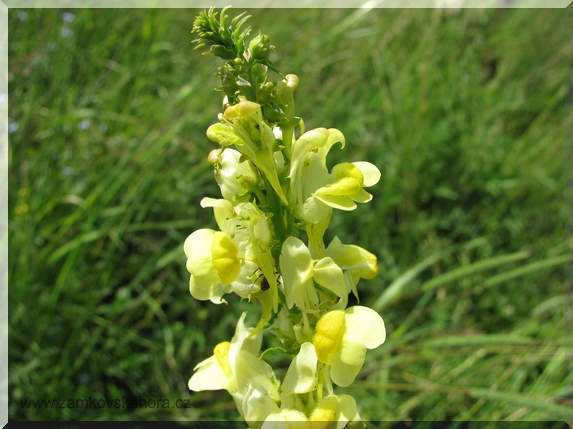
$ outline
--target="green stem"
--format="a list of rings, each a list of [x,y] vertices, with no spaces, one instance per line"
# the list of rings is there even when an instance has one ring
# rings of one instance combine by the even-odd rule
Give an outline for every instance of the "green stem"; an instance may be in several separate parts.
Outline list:
[[[272,214],[271,218],[275,232],[275,238],[277,238],[279,242],[277,246],[273,246],[272,251],[274,259],[278,261],[283,242],[285,241],[288,236],[284,221],[284,217],[283,204],[280,198],[272,189],[272,188],[265,176],[265,183],[267,191],[267,198],[268,206]]]
[[[259,188],[255,188],[254,191],[254,192],[260,203],[262,206],[268,205],[267,199],[265,195]]]

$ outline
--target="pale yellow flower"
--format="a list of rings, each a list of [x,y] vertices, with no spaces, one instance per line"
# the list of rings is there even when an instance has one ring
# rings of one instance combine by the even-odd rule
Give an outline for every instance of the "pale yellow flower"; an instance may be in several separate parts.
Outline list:
[[[379,271],[376,256],[361,247],[354,245],[348,245],[342,244],[339,238],[335,237],[326,249],[326,255],[332,258],[335,263],[343,270],[348,294],[351,290],[358,299],[358,294],[356,286],[360,279],[372,279],[377,276]]]
[[[356,208],[356,202],[364,203],[371,200],[372,196],[362,188],[375,185],[380,180],[380,173],[376,166],[367,162],[342,163],[335,166],[329,174],[326,164],[326,156],[335,143],[341,143],[342,149],[345,144],[345,138],[339,130],[333,129],[318,128],[302,134],[293,145],[291,164],[289,175],[290,181],[290,188],[289,199],[298,217],[310,223],[315,224],[328,215],[333,208],[344,210],[352,210]]]
[[[373,349],[384,343],[386,336],[385,326],[381,317],[372,309],[360,306],[353,306],[344,311],[340,310],[330,311],[321,317],[316,326],[316,332],[313,337],[313,342],[316,352],[319,361],[331,367],[330,375],[333,382],[340,386],[349,386],[363,366],[367,349]]]
[[[222,298],[224,294],[234,292],[243,298],[250,298],[252,294],[259,292],[260,288],[254,281],[253,276],[260,270],[270,285],[272,300],[262,299],[263,305],[271,305],[276,310],[278,306],[278,292],[275,271],[275,264],[270,249],[272,235],[267,217],[260,209],[250,202],[233,205],[227,200],[221,199],[204,198],[201,202],[202,207],[212,207],[220,230],[202,229],[194,232],[185,240],[184,248],[187,258],[187,269],[191,273],[190,284],[190,291],[193,297],[200,300],[210,300],[216,303],[225,302]],[[263,323],[271,316],[267,310],[264,314],[266,318]]]
[[[241,159],[242,154],[234,149],[227,148],[223,149],[214,149],[209,155],[209,162],[214,166],[215,172],[215,178],[220,187],[223,198],[230,201],[234,204],[241,202],[247,202],[251,193],[259,183],[259,177],[249,160]]]
[[[329,256],[318,260],[314,260],[308,248],[299,238],[289,237],[284,241],[281,251],[280,262],[281,273],[283,278],[283,286],[288,309],[295,305],[304,312],[316,312],[319,306],[320,298],[316,285],[318,285],[323,289],[331,292],[345,303],[347,299],[347,294],[343,272]]]
[[[246,393],[254,387],[263,389],[275,400],[279,400],[279,383],[271,367],[258,357],[262,339],[262,333],[254,334],[253,329],[245,327],[244,320],[247,313],[243,313],[237,325],[235,334],[231,342],[222,342],[215,347],[213,356],[199,363],[195,368],[195,373],[189,381],[188,386],[190,390],[197,391],[226,389],[238,401],[242,401]]]

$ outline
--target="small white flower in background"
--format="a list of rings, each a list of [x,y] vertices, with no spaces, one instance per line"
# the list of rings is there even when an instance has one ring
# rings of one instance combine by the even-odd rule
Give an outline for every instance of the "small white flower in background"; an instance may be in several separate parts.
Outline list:
[[[78,125],[78,128],[83,131],[88,129],[91,127],[91,123],[90,120],[86,119],[82,119]]]
[[[68,27],[67,26],[63,26],[61,30],[61,35],[66,38],[70,37],[73,35],[73,31]]]
[[[62,15],[62,19],[66,22],[73,22],[75,19],[75,14],[74,14],[70,12],[64,12]]]
[[[19,128],[19,124],[16,122],[10,122],[8,126],[8,133],[12,133],[16,132]]]

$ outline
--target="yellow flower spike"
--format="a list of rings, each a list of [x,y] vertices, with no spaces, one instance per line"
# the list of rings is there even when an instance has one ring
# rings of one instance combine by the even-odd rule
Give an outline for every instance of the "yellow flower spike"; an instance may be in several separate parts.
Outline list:
[[[228,284],[234,281],[238,276],[240,269],[240,261],[238,257],[238,247],[224,232],[216,232],[214,235],[211,247],[211,251],[214,265],[220,278],[222,283]]]
[[[345,329],[345,320],[344,322],[345,312],[341,310],[335,310],[323,315],[316,325],[316,332],[313,337],[313,342],[318,360],[326,364],[330,364],[330,359],[337,349],[343,336]]]

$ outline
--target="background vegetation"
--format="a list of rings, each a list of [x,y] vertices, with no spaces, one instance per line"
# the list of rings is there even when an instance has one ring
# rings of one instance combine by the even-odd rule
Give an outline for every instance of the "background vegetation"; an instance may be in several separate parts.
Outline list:
[[[348,139],[344,159],[373,161],[383,173],[372,203],[349,213],[336,213],[331,229],[344,241],[358,243],[379,256],[380,276],[359,286],[362,304],[376,308],[387,322],[388,341],[369,356],[356,384],[336,391],[356,396],[365,420],[573,420],[573,337],[565,325],[572,322],[571,229],[571,146],[566,146],[565,132],[573,126],[573,116],[567,102],[573,47],[567,23],[573,18],[570,10],[402,10],[252,9],[251,26],[272,36],[278,69],[301,76],[296,109],[310,127],[338,127]],[[239,419],[234,404],[226,392],[189,393],[186,385],[195,365],[212,354],[213,345],[231,338],[237,317],[247,304],[231,300],[229,307],[197,302],[190,297],[182,243],[194,229],[215,226],[210,211],[199,208],[201,197],[220,195],[206,158],[211,146],[204,133],[221,109],[221,94],[214,91],[216,61],[192,51],[190,30],[197,10],[9,9],[9,196],[10,418],[18,420],[154,420]],[[21,399],[91,399],[189,399],[189,409],[152,409],[147,408],[60,409],[22,407]],[[343,158],[333,153],[332,164]]]

